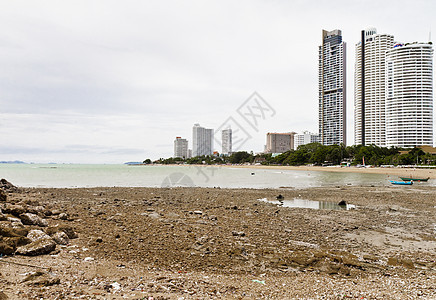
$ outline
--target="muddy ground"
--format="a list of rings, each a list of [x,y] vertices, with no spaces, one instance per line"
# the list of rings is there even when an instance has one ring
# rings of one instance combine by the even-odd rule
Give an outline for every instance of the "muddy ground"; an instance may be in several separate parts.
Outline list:
[[[79,237],[70,240],[68,245],[57,245],[55,250],[49,254],[36,256],[9,255],[0,259],[0,298],[9,299],[223,299],[348,299],[436,299],[436,188],[427,186],[423,183],[408,187],[340,187],[269,190],[194,188],[91,188],[69,189],[21,189],[7,194],[9,202],[20,204],[35,201],[49,209],[65,212],[68,217],[62,219],[47,216],[48,228],[66,224],[74,228]],[[274,201],[279,194],[286,200],[296,198],[338,203],[343,200],[357,207],[349,210],[287,208],[257,200],[263,198]]]

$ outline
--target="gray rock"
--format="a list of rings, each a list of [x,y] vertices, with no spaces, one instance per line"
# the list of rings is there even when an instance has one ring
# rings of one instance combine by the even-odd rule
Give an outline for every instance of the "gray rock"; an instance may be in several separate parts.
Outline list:
[[[62,212],[61,211],[57,209],[53,209],[55,210],[52,210],[52,215],[58,215]]]
[[[67,245],[69,243],[69,239],[68,235],[65,232],[61,231],[57,231],[52,237],[57,244],[63,245]]]
[[[18,218],[9,216],[8,218],[7,216],[7,221],[11,222],[12,223],[17,222],[22,223],[20,219]]]
[[[24,213],[19,216],[23,224],[28,225],[36,225],[42,227],[47,227],[48,225],[48,224],[47,220],[43,219],[37,215],[30,213]]]
[[[40,206],[31,206],[27,208],[27,212],[34,214],[41,214],[41,213],[43,214],[46,210],[43,206],[39,205]]]
[[[35,241],[31,243],[17,248],[16,253],[16,254],[29,256],[33,256],[47,254],[55,250],[56,246],[56,242],[51,238],[44,238]]]
[[[27,238],[29,238],[32,242],[37,241],[43,239],[50,239],[52,238],[43,231],[41,230],[32,230],[27,234]]]
[[[147,215],[151,218],[156,219],[160,219],[161,215],[160,217],[159,213],[155,212],[151,212],[153,213],[150,213]]]
[[[60,279],[58,277],[54,276],[49,273],[41,272],[42,271],[38,271],[30,274],[21,282],[25,282],[29,285],[33,285],[41,287],[44,286],[46,287],[61,283],[60,282]]]
[[[65,213],[60,213],[59,215],[59,219],[63,220],[67,220],[68,219],[68,215]]]

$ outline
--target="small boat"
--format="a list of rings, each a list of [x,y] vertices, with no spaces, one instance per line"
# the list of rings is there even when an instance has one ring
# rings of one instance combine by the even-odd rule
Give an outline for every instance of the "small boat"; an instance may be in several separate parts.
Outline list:
[[[398,181],[392,180],[390,181],[392,184],[399,185],[412,185],[413,183],[413,181]]]
[[[425,178],[412,178],[404,177],[400,177],[401,180],[406,181],[411,181],[426,182],[429,180],[429,177]]]

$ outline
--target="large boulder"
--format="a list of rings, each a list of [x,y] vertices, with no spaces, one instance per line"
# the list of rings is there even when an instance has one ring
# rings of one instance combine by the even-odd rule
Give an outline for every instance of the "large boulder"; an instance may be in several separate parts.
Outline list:
[[[29,231],[29,232],[27,236],[32,242],[43,239],[51,239],[51,237],[45,233],[45,232],[41,230],[40,230],[37,229]]]
[[[56,243],[53,239],[49,238],[44,238],[35,241],[31,243],[17,248],[16,252],[14,253],[21,255],[32,256],[48,254],[53,251],[54,251],[56,247]]]
[[[7,214],[11,214],[18,217],[19,215],[24,213],[26,212],[26,208],[24,206],[20,205],[16,205],[8,203],[7,203],[3,210],[2,211]]]
[[[2,239],[2,243],[3,242],[14,248],[14,250],[18,247],[23,246],[32,242],[29,238],[22,236],[18,237],[5,237]]]
[[[9,191],[12,192],[17,191],[17,187],[13,185],[13,184],[9,182],[5,179],[0,179],[0,189],[5,191]]]
[[[15,228],[13,227],[11,222],[9,221],[0,221],[0,236],[7,237],[13,237],[26,236],[29,230],[25,228]]]
[[[30,213],[40,215],[46,215],[45,213],[47,209],[43,206],[39,205],[35,206],[28,206],[27,208],[27,212]]]
[[[24,213],[19,216],[19,217],[24,225],[36,225],[42,227],[47,227],[48,225],[48,224],[47,220],[43,219],[37,215],[36,214],[28,213]]]

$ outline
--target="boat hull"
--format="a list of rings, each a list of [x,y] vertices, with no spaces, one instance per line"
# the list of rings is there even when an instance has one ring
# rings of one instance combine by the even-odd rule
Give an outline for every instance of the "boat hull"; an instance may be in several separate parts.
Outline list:
[[[396,185],[412,185],[413,183],[413,181],[389,181],[393,184]]]
[[[406,181],[413,181],[426,182],[430,179],[428,178],[412,178],[404,177],[400,177],[401,180]]]

